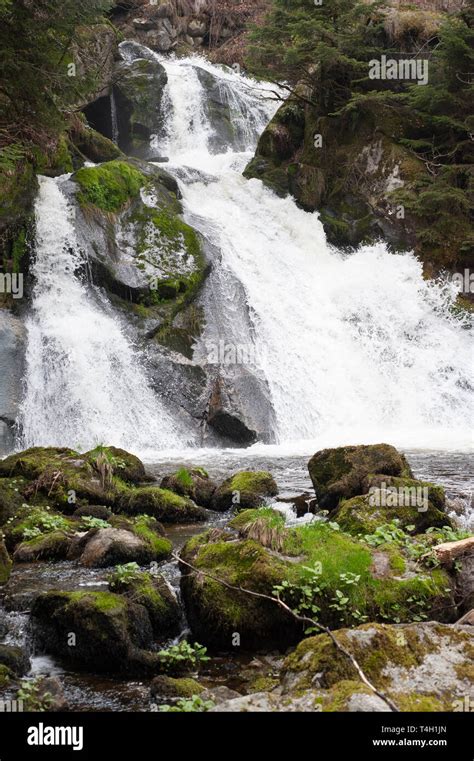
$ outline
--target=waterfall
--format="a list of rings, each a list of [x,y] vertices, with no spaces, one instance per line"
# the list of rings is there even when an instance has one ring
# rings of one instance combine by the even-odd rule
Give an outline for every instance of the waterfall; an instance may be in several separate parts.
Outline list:
[[[224,326],[228,319],[236,326],[235,279],[243,286],[253,329],[241,340],[255,343],[248,354],[259,359],[256,371],[266,378],[275,412],[277,441],[282,443],[306,440],[333,443],[391,440],[405,446],[457,446],[470,441],[469,423],[474,417],[474,394],[471,380],[473,352],[472,336],[461,318],[450,314],[457,292],[452,284],[423,280],[421,263],[410,253],[393,255],[383,243],[363,247],[349,256],[329,247],[318,214],[301,211],[290,197],[281,199],[255,179],[246,181],[241,174],[259,134],[277,106],[269,99],[271,87],[195,57],[174,60],[158,57],[169,73],[165,104],[168,122],[172,127],[172,140],[167,136],[172,171],[180,178],[187,216],[220,251],[220,284],[221,325],[208,325],[196,353],[204,362],[210,339],[223,334],[227,340],[239,340]],[[227,153],[215,155],[210,147],[213,127],[206,119],[206,89],[200,85],[199,68],[210,75],[231,100],[235,123],[246,125],[247,153],[242,147],[241,131]]]
[[[35,208],[36,228],[35,257],[31,272],[35,282],[31,310],[26,325],[28,337],[26,358],[25,389],[19,420],[22,447],[42,445],[67,446],[83,450],[101,443],[109,443],[139,451],[151,445],[157,449],[184,444],[178,428],[152,392],[138,354],[116,315],[112,314],[110,305],[90,288],[81,275],[84,269],[84,262],[77,245],[74,228],[74,211],[60,188],[67,177],[55,179],[40,177],[40,186]]]
[[[201,57],[167,58],[142,48],[165,67],[169,80],[162,100],[164,131],[152,138],[154,152],[171,157],[167,168],[179,179],[186,219],[206,237],[215,256],[212,273],[200,297],[206,316],[205,328],[195,348],[194,362],[208,365],[210,349],[221,343],[235,347],[247,370],[264,384],[274,413],[274,439],[282,445],[312,442],[308,448],[383,440],[407,447],[464,446],[470,439],[470,422],[474,417],[474,396],[472,384],[472,339],[466,324],[450,310],[457,294],[452,283],[424,281],[420,262],[410,253],[392,255],[383,243],[362,247],[348,255],[328,245],[318,214],[301,211],[290,197],[280,198],[256,179],[247,181],[241,176],[261,133],[278,106],[273,97],[274,85],[258,83],[231,69],[212,65]],[[31,273],[36,283],[27,324],[28,336],[24,397],[20,414],[21,446],[54,444],[85,448],[104,441],[136,451],[181,448],[189,443],[176,410],[172,414],[152,391],[139,352],[109,303],[83,279],[84,263],[74,233],[74,211],[63,192],[65,178],[41,179],[36,208],[36,254]],[[123,58],[130,60],[142,46],[121,44]],[[235,369],[223,362],[218,371],[231,378]]]
[[[118,145],[119,138],[119,134],[118,119],[116,101],[114,91],[111,87],[110,97],[111,115],[111,123],[112,141]]]

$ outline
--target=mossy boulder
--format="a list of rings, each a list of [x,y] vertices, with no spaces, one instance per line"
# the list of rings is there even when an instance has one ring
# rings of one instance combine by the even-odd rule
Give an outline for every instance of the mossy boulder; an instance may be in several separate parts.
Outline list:
[[[10,645],[0,644],[0,665],[7,667],[10,671],[19,676],[21,676],[28,672],[30,668],[30,660],[25,651],[21,647]]]
[[[27,541],[22,542],[16,549],[13,555],[13,559],[15,563],[24,562],[31,562],[41,560],[63,560],[67,558],[73,537],[73,534],[63,531],[51,531],[51,532],[37,536]]]
[[[22,494],[22,490],[26,487],[28,482],[23,477],[5,478],[0,478],[0,527],[5,524],[8,520],[14,516],[17,510],[21,507],[25,500]]]
[[[104,465],[90,454],[84,455],[66,448],[49,448],[36,447],[11,455],[0,462],[0,477],[8,477],[21,476],[29,482],[19,490],[25,501],[57,507],[71,512],[81,499],[89,502],[107,504],[113,503],[116,485],[112,482],[115,475],[120,480],[120,468],[114,468],[113,460]],[[106,461],[107,456],[103,455]]]
[[[5,584],[8,580],[11,572],[12,562],[6,549],[2,534],[0,532],[0,585]]]
[[[58,546],[70,542],[72,534],[77,530],[79,525],[72,519],[68,518],[62,514],[52,510],[46,506],[36,506],[23,504],[9,520],[3,528],[7,548],[11,551],[15,550],[22,543],[26,545],[31,541],[31,548],[37,546],[39,553],[41,549],[41,541],[50,534],[55,533],[51,546],[52,551],[56,538]]]
[[[370,479],[373,475],[380,474],[388,476],[413,477],[410,468],[404,456],[399,453],[393,446],[385,444],[371,445],[349,446],[323,450],[315,454],[308,463],[309,472],[318,500],[318,504],[321,509],[332,510],[338,506],[340,500],[367,493],[370,486]]]
[[[124,155],[118,146],[112,141],[79,119],[76,119],[69,131],[69,135],[73,145],[81,155],[94,163],[99,163],[111,161],[124,157]]]
[[[87,567],[101,568],[131,562],[135,562],[142,566],[154,561],[158,562],[165,559],[171,554],[172,546],[170,542],[164,538],[156,536],[156,540],[152,541],[124,528],[111,528],[93,528],[84,535],[79,535],[72,545],[69,554],[70,558],[77,558],[80,564]]]
[[[355,535],[372,534],[378,526],[397,520],[402,528],[414,526],[414,533],[420,533],[431,527],[451,526],[451,521],[445,511],[445,496],[443,488],[431,483],[405,478],[378,476],[371,480],[368,494],[342,501],[330,517],[339,524],[343,530]]]
[[[124,579],[113,572],[109,578],[109,587],[112,592],[122,594],[128,599],[146,608],[148,612],[154,636],[160,639],[178,634],[181,618],[181,610],[175,595],[172,589],[164,577],[146,572],[138,572]]]
[[[223,482],[215,492],[212,499],[212,507],[214,510],[223,511],[233,508],[244,509],[257,507],[264,503],[267,498],[278,495],[278,488],[274,479],[270,473],[263,471],[242,471],[235,474]]]
[[[192,468],[190,469],[182,468],[176,472],[163,478],[160,484],[161,488],[171,490],[177,494],[191,498],[197,504],[203,507],[212,507],[212,498],[217,486],[209,477],[206,471],[201,468]]]
[[[300,639],[303,633],[302,626],[290,615],[273,603],[226,587],[214,579],[199,573],[200,569],[234,586],[270,595],[273,587],[280,583],[288,571],[288,562],[267,552],[259,543],[252,540],[233,541],[232,536],[218,530],[212,530],[189,541],[184,548],[180,557],[197,568],[197,573],[182,564],[181,591],[190,628],[197,640],[209,646],[231,650],[238,634],[237,645],[244,650],[268,650],[274,648],[284,648]]]
[[[153,486],[143,486],[125,491],[120,497],[119,504],[121,510],[129,515],[144,514],[149,515],[164,523],[189,523],[207,520],[206,512],[187,497],[182,497],[169,490]]]
[[[72,592],[54,591],[41,594],[34,601],[30,615],[34,626],[36,649],[58,656],[73,667],[98,672],[138,674],[157,671],[155,655],[149,651],[153,644],[153,633],[147,608],[129,600],[122,595],[109,592],[78,591]]]
[[[150,687],[151,696],[162,700],[176,698],[190,698],[194,695],[199,695],[205,688],[192,678],[175,678],[164,675],[154,678]]]
[[[364,672],[374,685],[387,694],[402,711],[451,711],[456,709],[456,702],[462,702],[463,696],[471,694],[474,684],[474,673],[471,665],[474,652],[474,634],[470,626],[451,626],[431,622],[404,625],[366,624],[353,629],[342,629],[335,632],[336,639],[354,655]],[[283,695],[296,695],[315,688],[332,689],[343,683],[352,682],[349,694],[360,689],[360,680],[351,662],[334,644],[326,633],[302,641],[286,659],[282,673]]]
[[[277,604],[245,593],[241,588],[274,597],[277,592],[292,610],[301,606],[324,625],[334,628],[367,620],[407,622],[431,617],[450,622],[457,617],[450,576],[442,569],[418,568],[415,574],[409,559],[398,546],[389,543],[374,548],[322,521],[293,528],[285,527],[271,509],[246,511],[229,524],[234,531],[214,529],[190,540],[182,551],[182,559],[194,568],[182,564],[182,595],[191,629],[198,640],[210,645],[231,649],[233,633],[240,633],[242,649],[282,647],[303,636],[303,628],[284,614]],[[241,534],[245,538],[236,538],[235,529]],[[219,584],[219,579],[236,588]]]

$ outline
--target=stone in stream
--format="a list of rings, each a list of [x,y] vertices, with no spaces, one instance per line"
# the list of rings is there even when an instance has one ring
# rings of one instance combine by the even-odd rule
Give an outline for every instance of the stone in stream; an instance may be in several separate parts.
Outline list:
[[[224,481],[214,493],[212,500],[212,509],[220,511],[225,511],[233,508],[240,509],[252,508],[257,507],[265,503],[266,498],[275,496],[278,492],[278,488],[274,479],[270,473],[263,471],[240,471]]]
[[[412,478],[412,474],[407,461],[393,446],[385,444],[362,446],[349,446],[323,450],[316,453],[308,463],[309,472],[318,500],[319,509],[333,510],[337,507],[341,499],[346,499],[367,493],[370,486],[370,477],[379,474],[399,477]]]
[[[135,562],[141,565],[146,565],[153,561],[158,562],[167,558],[171,554],[172,544],[165,538],[156,536],[156,541],[152,543],[128,530],[110,527],[110,528],[93,529],[84,535],[78,535],[73,541],[69,551],[69,559],[77,559],[82,566],[98,568],[131,562]]]
[[[212,529],[189,540],[182,550],[181,591],[190,627],[197,640],[209,646],[232,651],[236,637],[241,650],[269,651],[274,648],[284,649],[303,637],[304,627],[274,602],[239,590],[272,596],[278,593],[292,609],[305,599],[303,591],[311,584],[310,595],[319,623],[332,628],[356,624],[363,620],[407,622],[417,618],[431,618],[449,622],[457,619],[457,606],[454,597],[454,581],[445,570],[421,564],[414,573],[411,557],[404,548],[390,542],[374,547],[340,530],[336,524],[319,521],[291,527],[285,526],[284,517],[269,507],[240,512],[230,523],[228,529]]]
[[[182,468],[182,469],[170,475],[164,477],[160,485],[162,489],[167,489],[177,494],[191,498],[196,504],[205,507],[212,507],[212,498],[217,488],[217,484],[209,478],[208,472],[201,468],[194,468],[188,469]]]
[[[160,672],[160,660],[157,653],[152,651],[154,643],[159,636],[169,632],[169,619],[173,603],[164,598],[157,589],[151,589],[148,603],[153,606],[155,614],[152,622],[147,607],[129,599],[126,595],[103,591],[54,591],[41,594],[34,600],[31,611],[31,619],[34,633],[36,649],[63,658],[71,667],[105,673],[116,673],[138,675],[152,675]],[[158,632],[159,608],[163,619],[163,632]]]
[[[11,645],[0,644],[0,665],[7,667],[12,672],[18,676],[22,676],[28,672],[30,668],[30,660],[25,650],[20,647]]]
[[[82,454],[66,448],[48,448],[37,447],[12,455],[0,461],[0,526],[13,519],[13,525],[21,524],[28,512],[34,508],[45,510],[53,508],[67,514],[81,515],[76,511],[100,505],[100,515],[95,511],[90,517],[100,517],[105,510],[138,516],[144,513],[168,523],[187,523],[206,520],[206,512],[190,499],[152,484],[152,477],[147,475],[143,464],[139,459],[123,450],[112,447],[100,447]],[[61,529],[77,529],[77,525],[65,524]],[[7,534],[12,535],[12,527],[9,523]],[[13,545],[23,538],[19,531],[19,539]]]

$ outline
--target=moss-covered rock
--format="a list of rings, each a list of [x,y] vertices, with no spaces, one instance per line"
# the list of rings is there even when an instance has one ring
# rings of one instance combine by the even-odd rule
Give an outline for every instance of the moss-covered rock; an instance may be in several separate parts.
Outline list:
[[[178,634],[181,617],[181,611],[175,595],[168,583],[162,576],[157,576],[147,572],[140,572],[124,579],[116,574],[111,574],[109,581],[110,590],[123,595],[128,599],[146,608],[150,618],[154,636],[161,639]]]
[[[56,543],[61,554],[61,546],[66,546],[70,542],[72,533],[78,528],[78,524],[74,521],[55,511],[51,511],[49,507],[23,504],[5,525],[3,530],[7,547],[11,551],[16,549],[21,543],[25,543],[25,551],[28,545],[32,550],[35,546],[38,552],[41,552],[42,542],[51,533],[55,534],[52,540],[51,549],[53,553]],[[45,552],[48,547],[47,542],[44,546]],[[32,544],[27,545],[31,540]]]
[[[262,471],[240,471],[223,482],[215,492],[212,499],[212,507],[214,510],[223,511],[233,508],[242,509],[257,507],[264,503],[266,498],[275,496],[278,492],[278,488],[274,479],[270,473]]]
[[[10,575],[12,564],[3,539],[3,535],[0,533],[0,585],[5,584],[8,580]]]
[[[369,623],[354,629],[340,629],[334,634],[339,642],[354,655],[364,672],[374,685],[383,691],[404,711],[431,710],[454,710],[456,701],[471,693],[474,683],[474,677],[470,669],[474,644],[474,635],[470,627],[454,627],[432,622],[428,623],[393,626]],[[358,674],[349,659],[337,649],[326,633],[302,641],[285,662],[282,674],[283,694],[294,695],[316,687],[330,689],[349,681],[353,684],[348,691],[349,696],[358,689]],[[331,710],[342,710],[337,705]]]
[[[154,678],[151,684],[150,689],[152,697],[157,698],[161,700],[173,698],[190,698],[194,695],[199,695],[205,688],[192,678],[175,678],[164,675]]]
[[[10,645],[0,644],[0,665],[6,666],[10,671],[19,676],[26,674],[30,668],[30,661],[28,656],[25,651],[21,647]]]
[[[163,528],[156,519],[148,515],[139,515],[131,520],[129,527],[136,535],[148,543],[154,554],[154,560],[158,562],[170,557],[173,547],[172,542],[165,537]]]
[[[217,486],[209,477],[206,471],[201,468],[194,468],[190,469],[182,468],[176,472],[163,478],[160,484],[161,488],[170,490],[182,496],[186,496],[190,498],[197,504],[204,507],[212,507],[212,498]]]
[[[69,130],[70,139],[80,155],[95,163],[99,163],[111,161],[124,157],[124,155],[118,146],[112,141],[79,119],[76,119]]]
[[[0,462],[0,504],[5,504],[5,511],[11,513],[14,505],[17,511],[20,499],[32,505],[56,507],[65,512],[71,512],[77,507],[87,503],[109,506],[116,504],[120,496],[130,486],[147,480],[144,467],[139,459],[123,450],[112,447],[99,447],[84,454],[65,448],[49,448],[35,447],[25,451],[11,455]]]
[[[409,560],[398,546],[387,544],[374,548],[322,521],[286,529],[269,510],[245,512],[230,524],[247,538],[237,540],[234,532],[214,529],[190,540],[182,550],[182,559],[198,570],[182,565],[182,595],[193,634],[203,643],[230,649],[233,633],[241,633],[241,648],[282,646],[303,635],[303,629],[285,617],[275,603],[238,591],[244,589],[272,596],[278,593],[293,610],[301,608],[327,627],[336,628],[342,625],[353,625],[365,620],[408,622],[430,617],[451,622],[456,616],[451,580],[446,571],[419,567],[414,574]],[[236,588],[232,590],[218,581],[219,579]]]
[[[323,450],[315,454],[308,463],[309,472],[318,500],[319,507],[323,509],[332,510],[337,507],[340,500],[367,493],[370,486],[370,477],[377,474],[389,476],[412,477],[410,468],[404,456],[399,453],[393,446],[385,444],[380,445],[350,446]]]
[[[133,673],[152,673],[156,669],[157,658],[149,650],[153,643],[153,634],[148,612],[144,606],[136,604],[122,595],[106,592],[77,591],[73,592],[54,591],[41,594],[34,601],[31,612],[35,635],[36,648],[60,657],[73,666],[100,672]]]
[[[236,644],[244,650],[267,650],[276,647],[284,648],[301,637],[304,629],[290,615],[273,603],[226,587],[213,578],[200,574],[201,570],[234,586],[270,595],[274,588],[288,573],[288,563],[266,551],[260,544],[252,540],[232,541],[232,536],[215,529],[189,541],[182,551],[182,558],[197,568],[197,573],[182,565],[181,590],[189,624],[195,637],[206,645],[231,650]]]
[[[342,501],[331,517],[346,531],[352,534],[372,534],[378,526],[398,520],[401,527],[414,526],[415,533],[420,533],[431,527],[451,526],[451,520],[445,512],[445,496],[443,488],[432,483],[418,481],[413,479],[381,476],[377,476],[371,480],[368,494]]]
[[[78,200],[82,206],[93,206],[105,212],[116,213],[122,210],[130,201],[138,196],[140,189],[144,183],[144,177],[138,170],[125,161],[115,160],[95,167],[82,168],[77,171],[73,178],[79,187]]]
[[[21,477],[15,477],[11,478],[0,478],[0,527],[4,525],[7,521],[15,515],[25,500],[22,494],[22,490],[27,486],[27,480]]]
[[[157,537],[153,544],[146,539],[135,533],[124,528],[111,528],[93,528],[84,535],[80,535],[73,544],[70,551],[70,557],[77,558],[79,563],[87,567],[101,568],[131,562],[135,562],[142,566],[154,561],[161,561],[171,554],[172,544],[162,537]]]
[[[206,512],[188,498],[180,496],[169,490],[153,486],[144,486],[126,490],[120,497],[119,504],[122,511],[130,515],[143,514],[149,515],[164,523],[189,523],[206,520]]]
[[[51,531],[51,532],[37,536],[27,541],[22,542],[15,550],[13,557],[14,563],[25,562],[31,562],[39,560],[62,560],[67,558],[73,535],[64,531]]]

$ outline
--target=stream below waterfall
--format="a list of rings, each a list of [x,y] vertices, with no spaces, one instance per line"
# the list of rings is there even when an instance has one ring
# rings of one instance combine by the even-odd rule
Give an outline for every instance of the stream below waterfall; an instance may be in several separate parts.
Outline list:
[[[444,485],[458,524],[474,528],[470,455],[474,405],[470,334],[449,309],[456,295],[451,283],[424,281],[421,265],[411,253],[391,255],[384,243],[363,247],[351,254],[339,252],[328,246],[319,217],[299,209],[291,198],[279,198],[257,180],[246,181],[241,173],[252,156],[258,138],[277,107],[267,86],[198,58],[174,59],[156,56],[167,72],[168,83],[162,105],[166,117],[164,133],[153,138],[153,149],[171,159],[165,168],[179,181],[186,220],[219,252],[201,300],[208,320],[194,350],[194,362],[205,361],[209,346],[220,342],[253,347],[249,369],[266,386],[273,413],[272,444],[259,443],[247,449],[202,448],[170,407],[150,388],[146,361],[105,297],[77,275],[84,265],[74,233],[74,209],[61,190],[68,177],[42,180],[36,208],[37,234],[33,300],[27,322],[25,390],[20,412],[18,449],[42,444],[87,449],[104,442],[137,453],[157,479],[181,466],[203,466],[217,482],[241,469],[268,470],[276,479],[282,497],[293,497],[311,489],[307,466],[308,457],[322,447],[387,441],[405,452],[416,476]],[[47,589],[103,588],[108,570],[95,571],[67,562],[16,565],[0,613],[0,640],[13,644],[29,641],[27,612],[33,595]],[[67,700],[72,710],[150,710],[148,683],[71,672],[41,652],[33,656],[32,674],[59,674]],[[226,151],[213,151],[213,126],[208,114],[200,71],[212,74],[234,111],[234,141]],[[254,656],[215,655],[199,676],[202,684],[243,690]],[[207,525],[223,524],[230,516],[211,512],[207,524],[166,528],[176,550]],[[176,563],[166,563],[162,570],[176,589],[180,581]],[[133,56],[135,47],[120,46],[124,60]],[[260,661],[262,670],[273,668],[271,659]]]

